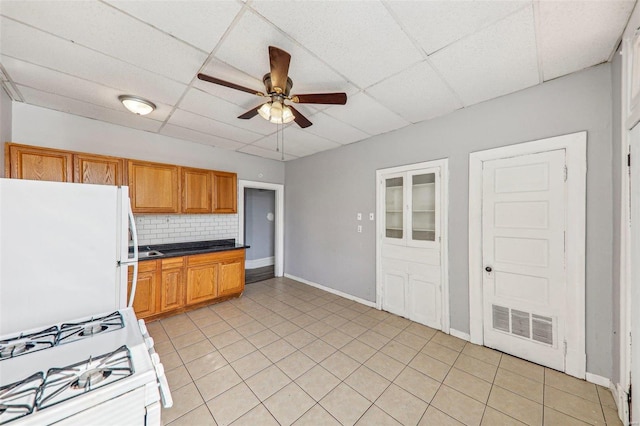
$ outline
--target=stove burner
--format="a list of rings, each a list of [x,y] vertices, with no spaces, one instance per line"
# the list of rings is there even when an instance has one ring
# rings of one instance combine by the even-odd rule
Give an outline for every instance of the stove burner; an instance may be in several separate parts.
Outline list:
[[[101,323],[95,322],[94,323],[90,323],[83,327],[83,330],[78,334],[81,336],[89,336],[100,333],[108,329],[108,326],[100,324]]]
[[[41,387],[36,404],[37,409],[40,410],[99,388],[108,385],[133,374],[133,367],[129,350],[126,346],[122,346],[115,351],[62,368],[53,368],[48,370],[45,380]]]
[[[104,368],[97,368],[90,370],[86,371],[80,375],[76,381],[72,385],[72,387],[77,388],[85,388],[96,385],[104,380],[109,377],[113,372],[109,370]]]
[[[55,345],[56,337],[58,330],[57,325],[44,330],[26,335],[20,335],[4,340],[0,340],[0,361],[21,355],[52,347]]]
[[[12,356],[17,356],[23,353],[32,349],[36,346],[35,344],[25,340],[21,340],[9,344],[0,348],[0,357],[4,358],[8,358]]]
[[[115,312],[106,316],[98,318],[92,318],[88,320],[76,323],[65,323],[61,325],[60,330],[56,339],[56,344],[61,344],[68,343],[85,338],[89,338],[97,334],[116,330],[124,327],[124,323],[120,312]]]

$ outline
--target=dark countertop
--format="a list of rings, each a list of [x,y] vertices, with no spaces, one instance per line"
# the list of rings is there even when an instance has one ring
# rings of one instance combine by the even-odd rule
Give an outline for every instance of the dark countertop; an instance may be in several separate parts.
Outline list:
[[[138,247],[139,252],[145,252],[154,250],[163,253],[162,255],[143,258],[138,259],[141,261],[184,256],[207,253],[227,251],[239,249],[245,249],[251,247],[247,245],[237,244],[235,239],[226,239],[224,240],[217,240],[201,241],[154,245],[146,245]],[[134,248],[130,247],[128,251],[132,252]]]

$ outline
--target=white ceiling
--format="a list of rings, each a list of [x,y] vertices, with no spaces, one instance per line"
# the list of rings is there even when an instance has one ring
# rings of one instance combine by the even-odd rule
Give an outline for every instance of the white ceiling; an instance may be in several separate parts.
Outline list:
[[[242,121],[235,117],[262,103],[259,97],[197,80],[198,71],[262,91],[262,77],[269,69],[267,46],[274,45],[292,54],[289,75],[294,83],[292,93],[346,92],[349,98],[346,106],[295,105],[314,125],[304,130],[292,124],[284,129],[286,161],[358,141],[528,87],[607,61],[611,57],[635,4],[635,0],[577,1],[496,1],[246,1],[0,1],[0,65],[21,99],[27,103],[243,153],[280,160],[282,153],[277,151],[276,126],[258,117]],[[127,112],[116,98],[125,93],[152,100],[158,109],[143,118]]]

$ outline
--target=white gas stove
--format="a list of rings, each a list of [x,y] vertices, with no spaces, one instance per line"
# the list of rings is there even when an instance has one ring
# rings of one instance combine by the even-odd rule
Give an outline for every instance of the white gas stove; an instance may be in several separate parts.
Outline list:
[[[58,425],[75,424],[160,425],[160,399],[165,407],[170,407],[172,402],[163,367],[153,348],[153,339],[149,336],[142,320],[138,321],[131,308],[72,321],[14,335],[0,337],[0,425]]]

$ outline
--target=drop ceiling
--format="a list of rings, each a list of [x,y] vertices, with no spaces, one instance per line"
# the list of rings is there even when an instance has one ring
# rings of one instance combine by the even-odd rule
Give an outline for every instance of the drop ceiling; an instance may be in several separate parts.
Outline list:
[[[292,93],[345,92],[350,96],[345,106],[295,105],[314,125],[302,130],[294,124],[284,127],[286,161],[353,143],[547,81],[610,60],[636,1],[246,1],[0,1],[0,6],[0,63],[14,100],[229,150],[280,160],[282,154],[276,151],[276,126],[257,116],[247,121],[235,117],[262,103],[259,97],[197,80],[198,71],[262,91],[262,77],[269,69],[267,46],[274,45],[292,54],[289,76],[293,79]],[[117,98],[123,93],[150,99],[158,108],[144,118],[127,112]]]

